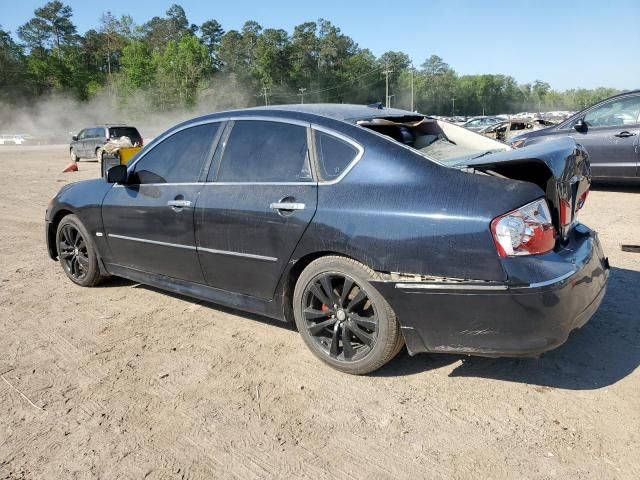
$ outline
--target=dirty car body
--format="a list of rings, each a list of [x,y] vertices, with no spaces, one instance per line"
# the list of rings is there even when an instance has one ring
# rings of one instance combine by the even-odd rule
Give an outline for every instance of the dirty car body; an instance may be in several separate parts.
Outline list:
[[[534,356],[563,343],[572,330],[583,325],[597,309],[605,292],[609,268],[596,233],[576,220],[590,186],[588,153],[569,138],[519,150],[451,124],[402,110],[343,105],[292,105],[224,112],[195,119],[172,128],[145,147],[128,168],[126,180],[113,185],[99,178],[67,186],[52,200],[46,215],[47,248],[53,260],[59,257],[55,239],[57,224],[69,213],[79,216],[96,247],[101,271],[187,295],[284,320],[292,320],[292,292],[301,271],[312,262],[327,255],[355,260],[375,273],[371,283],[395,312],[409,353],[450,352],[495,356],[514,355]],[[241,169],[225,163],[229,157],[241,158],[245,148],[270,129],[287,128],[286,142],[277,146],[283,159],[301,148],[309,163],[292,177],[281,176],[251,160]],[[535,204],[533,216],[546,212],[544,251],[528,254],[501,243],[521,217],[504,215]],[[185,130],[195,135],[180,144],[171,159],[176,162],[196,163],[193,178],[178,172],[176,179],[162,177],[142,167],[154,160],[153,152]],[[505,218],[507,230],[495,233]],[[268,142],[253,151],[268,151]],[[524,229],[532,239],[538,234]]]

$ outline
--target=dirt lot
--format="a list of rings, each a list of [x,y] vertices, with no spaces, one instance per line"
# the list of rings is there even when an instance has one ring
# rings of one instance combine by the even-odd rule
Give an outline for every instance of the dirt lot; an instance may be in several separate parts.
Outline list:
[[[82,289],[68,282],[58,263],[48,260],[43,239],[43,213],[49,199],[65,182],[98,176],[97,163],[81,162],[79,173],[59,174],[67,161],[64,148],[0,147],[0,440],[0,478],[100,479],[249,478],[425,478],[640,479],[640,254],[621,252],[620,243],[640,243],[640,190],[606,187],[592,192],[581,219],[599,231],[613,268],[608,293],[598,314],[563,346],[537,360],[490,359],[440,355],[400,356],[374,376],[351,377],[326,368],[307,351],[294,328],[265,319],[171,295],[123,280],[114,280],[97,289]]]

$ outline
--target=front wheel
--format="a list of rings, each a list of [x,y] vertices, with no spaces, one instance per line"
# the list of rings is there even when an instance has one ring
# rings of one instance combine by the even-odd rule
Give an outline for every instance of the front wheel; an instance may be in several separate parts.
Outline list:
[[[403,340],[395,314],[388,303],[369,281],[377,278],[376,273],[364,265],[351,259],[335,256],[329,256],[316,259],[302,272],[295,286],[293,303],[294,315],[297,327],[307,345],[316,356],[329,365],[343,372],[360,375],[373,372],[391,360],[403,347]]]
[[[70,152],[70,158],[72,162],[76,163],[79,159],[79,158],[76,153],[74,149],[71,149]]]
[[[67,277],[72,281],[78,285],[88,287],[97,285],[103,278],[101,274],[95,248],[89,234],[84,226],[76,215],[71,214],[64,217],[60,222],[57,229],[56,238],[56,242],[59,260]]]

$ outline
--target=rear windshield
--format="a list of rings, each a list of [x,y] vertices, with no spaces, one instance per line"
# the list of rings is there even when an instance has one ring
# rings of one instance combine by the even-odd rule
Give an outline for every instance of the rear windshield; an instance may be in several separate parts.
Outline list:
[[[452,166],[492,153],[510,149],[506,144],[469,131],[463,127],[421,116],[409,116],[405,117],[382,117],[359,121],[355,122],[361,126],[377,132],[419,152],[428,158],[445,165]]]
[[[138,142],[141,140],[141,136],[135,127],[109,127],[109,138],[119,138],[123,136],[127,137],[133,142]]]

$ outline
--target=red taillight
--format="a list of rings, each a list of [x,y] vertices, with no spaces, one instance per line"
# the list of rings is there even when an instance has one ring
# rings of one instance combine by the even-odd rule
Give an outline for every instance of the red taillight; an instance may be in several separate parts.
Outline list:
[[[564,199],[560,199],[559,212],[560,225],[565,226],[571,223],[572,210],[569,202]]]
[[[555,242],[556,233],[551,220],[551,216],[545,199],[540,199],[496,218],[491,223],[491,230],[498,253],[502,257],[538,254],[545,253],[553,249]]]

